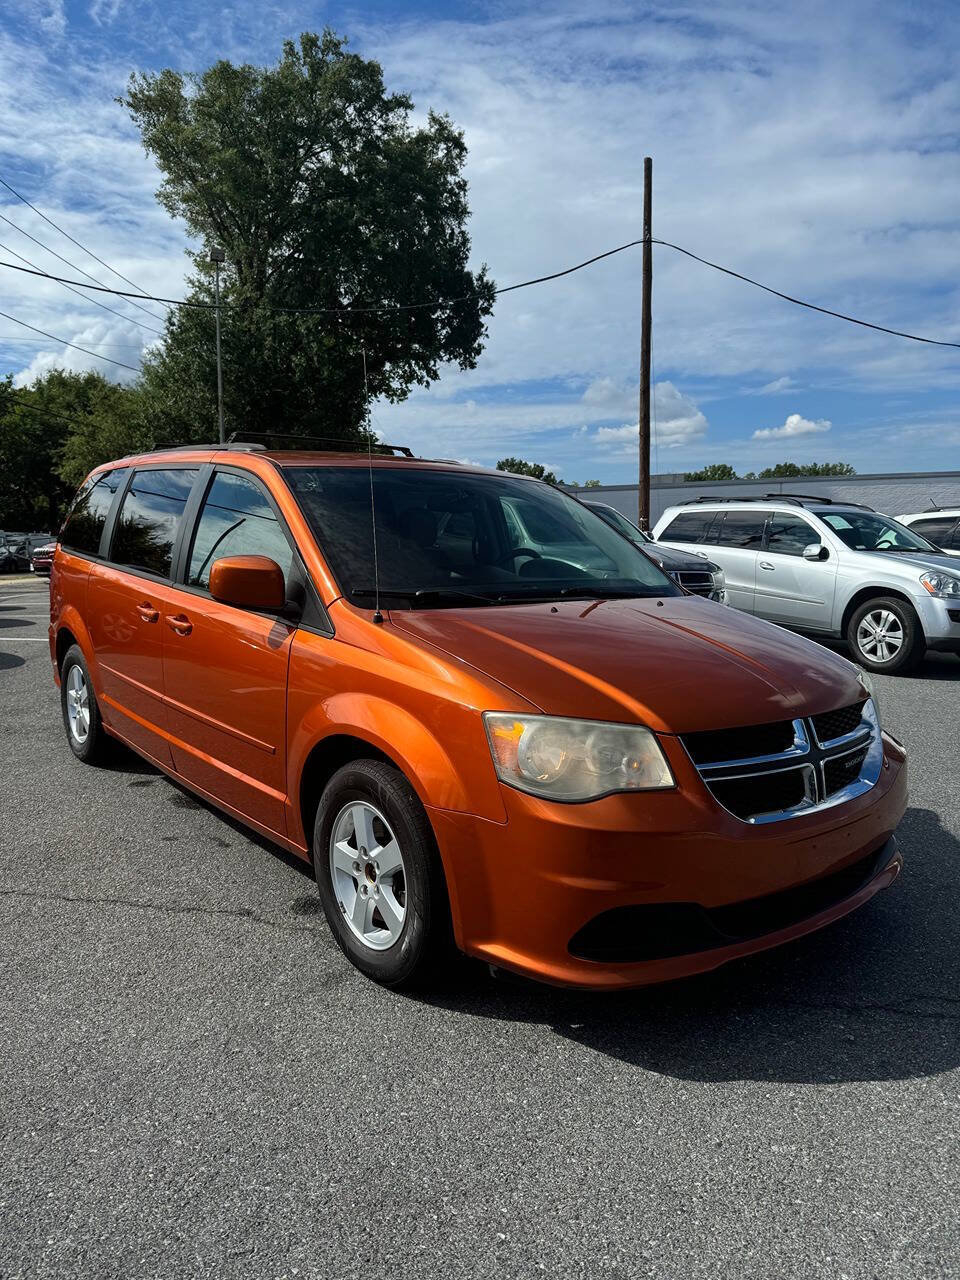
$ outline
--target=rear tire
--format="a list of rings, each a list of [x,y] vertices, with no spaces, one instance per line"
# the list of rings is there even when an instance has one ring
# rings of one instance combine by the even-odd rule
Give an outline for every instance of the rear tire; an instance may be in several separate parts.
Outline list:
[[[430,824],[419,798],[400,771],[383,761],[360,759],[339,769],[328,781],[319,804],[314,828],[313,861],[318,889],[328,923],[341,950],[362,973],[384,986],[396,989],[419,985],[436,972],[439,963],[453,952],[450,914],[443,869]]]
[[[925,637],[918,617],[911,605],[896,597],[876,597],[863,602],[852,615],[847,626],[847,643],[856,661],[870,671],[885,674],[895,674],[910,670],[922,660],[925,650]]]
[[[83,653],[78,645],[73,645],[65,654],[60,673],[61,708],[68,742],[75,756],[86,764],[101,764],[109,754],[110,742],[103,728],[97,700]]]

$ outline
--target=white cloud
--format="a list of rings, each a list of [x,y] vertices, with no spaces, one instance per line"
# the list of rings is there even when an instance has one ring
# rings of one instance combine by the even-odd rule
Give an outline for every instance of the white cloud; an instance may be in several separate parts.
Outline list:
[[[653,390],[651,433],[653,446],[672,448],[687,445],[703,437],[707,429],[707,419],[691,398],[683,394],[668,380],[656,384]],[[619,453],[633,453],[639,433],[638,422],[633,422],[617,426],[601,426],[594,431],[591,438],[599,444],[607,447],[620,446]]]
[[[784,375],[773,380],[756,390],[748,393],[761,396],[782,394],[794,390],[797,386],[797,382],[792,377]]]
[[[759,429],[753,432],[752,439],[761,440],[792,438],[831,431],[832,423],[825,419],[813,421],[805,418],[797,413],[788,415],[783,425],[776,427]]]

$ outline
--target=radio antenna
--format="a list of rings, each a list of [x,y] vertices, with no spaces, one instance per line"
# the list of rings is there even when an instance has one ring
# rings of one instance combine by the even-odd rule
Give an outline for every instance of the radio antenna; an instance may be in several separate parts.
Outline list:
[[[380,589],[375,502],[374,471],[372,464],[372,432],[367,422],[368,468],[370,491],[372,542],[374,566],[374,581],[375,607],[373,618],[374,624],[382,624],[384,620],[380,608]],[[366,407],[369,407],[369,393],[365,347],[361,347]]]

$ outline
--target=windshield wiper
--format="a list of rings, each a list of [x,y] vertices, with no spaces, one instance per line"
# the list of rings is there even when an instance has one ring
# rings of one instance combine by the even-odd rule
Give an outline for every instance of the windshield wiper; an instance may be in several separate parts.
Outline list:
[[[427,605],[453,601],[458,602],[462,600],[481,605],[489,605],[497,602],[500,597],[484,596],[454,588],[443,587],[412,589],[379,588],[365,587],[351,590],[348,594],[357,597],[371,599],[392,597]]]

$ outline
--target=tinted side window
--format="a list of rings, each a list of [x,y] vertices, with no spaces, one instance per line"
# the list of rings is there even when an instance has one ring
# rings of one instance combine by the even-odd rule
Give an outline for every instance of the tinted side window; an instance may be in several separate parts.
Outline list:
[[[288,579],[293,553],[269,502],[260,487],[252,480],[227,472],[218,472],[206,496],[197,526],[190,561],[188,584],[207,588],[213,562],[224,557],[238,555],[262,555],[274,560]]]
[[[93,482],[88,482],[79,492],[68,514],[60,536],[61,546],[77,552],[96,555],[99,551],[101,537],[115,494],[127,475],[127,469],[118,469],[100,476]]]
[[[941,517],[914,521],[908,526],[916,532],[927,538],[937,546],[944,546],[956,523],[954,517]]]
[[[728,511],[725,515],[719,534],[718,545],[753,550],[759,550],[761,546],[765,521],[769,513],[761,511],[746,511],[742,512]]]
[[[163,577],[170,577],[172,553],[186,502],[197,474],[196,469],[148,469],[135,472],[131,485],[123,499],[113,540],[111,559],[118,564],[151,572]]]
[[[960,521],[958,521],[951,533],[947,535],[942,545],[947,549],[960,551]]]
[[[715,520],[716,513],[708,511],[686,512],[675,518],[660,536],[661,540],[683,542],[699,542],[705,540],[709,529]]]
[[[801,556],[805,547],[820,541],[820,537],[812,527],[804,521],[788,515],[773,515],[770,520],[767,533],[767,548],[770,552],[796,556]]]

